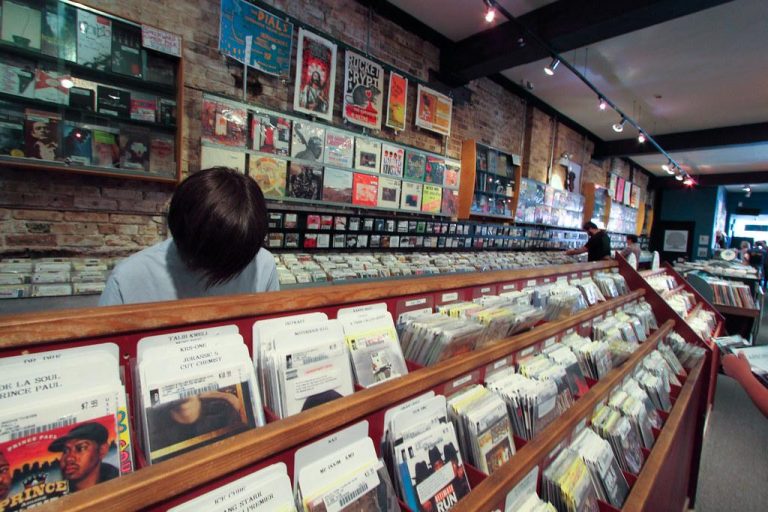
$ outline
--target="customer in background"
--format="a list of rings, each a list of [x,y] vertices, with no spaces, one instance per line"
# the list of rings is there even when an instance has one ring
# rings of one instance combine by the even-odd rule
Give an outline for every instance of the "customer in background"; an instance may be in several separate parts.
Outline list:
[[[265,200],[259,187],[253,179],[228,168],[216,167],[195,172],[179,185],[172,197],[168,213],[168,225],[172,238],[136,253],[117,265],[110,276],[98,305],[108,305],[163,301],[197,297],[242,294],[278,290],[279,285],[274,257],[262,247],[267,230],[267,212]]]
[[[586,222],[583,226],[583,230],[587,232],[590,238],[584,246],[580,248],[567,250],[564,254],[572,255],[581,254],[586,252],[588,255],[588,261],[597,261],[610,259],[611,253],[610,238],[605,230],[600,230],[594,222]]]
[[[742,263],[749,265],[749,252],[751,247],[749,241],[742,241],[740,245],[739,256]]]
[[[758,409],[762,412],[764,416],[768,417],[768,389],[756,378],[752,372],[750,363],[744,354],[728,354],[722,358],[722,365],[725,373],[735,379],[742,386]]]
[[[628,259],[630,254],[634,254],[637,262],[641,261],[640,260],[641,248],[638,242],[638,237],[635,235],[626,235],[626,246],[619,254],[626,259]]]

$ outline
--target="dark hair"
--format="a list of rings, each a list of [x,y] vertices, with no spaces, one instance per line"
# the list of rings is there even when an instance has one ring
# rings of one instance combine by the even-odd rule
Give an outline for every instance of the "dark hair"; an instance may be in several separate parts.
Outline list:
[[[638,238],[636,235],[632,234],[628,234],[627,236],[626,234],[626,239],[627,239],[633,243],[638,243]]]
[[[267,211],[264,197],[257,183],[251,178],[229,168],[215,167],[192,174],[178,186],[172,197],[168,213],[168,225],[182,260],[193,270],[201,272],[206,278],[208,287],[227,282],[241,272],[255,257],[262,245],[267,232]]]
[[[582,228],[583,230],[594,229],[598,229],[597,225],[593,222],[589,221],[584,223]]]

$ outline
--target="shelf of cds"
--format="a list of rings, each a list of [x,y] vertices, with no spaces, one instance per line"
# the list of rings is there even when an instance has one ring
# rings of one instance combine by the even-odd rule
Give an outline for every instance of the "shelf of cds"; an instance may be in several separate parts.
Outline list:
[[[521,178],[519,182],[518,198],[514,217],[516,222],[574,229],[581,229],[582,221],[585,199],[581,194],[557,189],[549,185],[526,178]]]
[[[471,216],[495,218],[512,220],[514,212],[515,184],[521,178],[520,163],[520,157],[472,140],[465,140],[462,145],[462,182],[465,188],[460,192],[459,211],[459,218],[466,219]]]
[[[600,185],[590,182],[584,182],[582,186],[582,190],[585,200],[583,222],[591,221],[601,228],[605,228],[608,224],[608,216],[610,204],[610,195],[608,189]]]
[[[594,480],[588,496],[619,506],[628,492],[640,492],[634,479],[657,436],[654,427],[667,431],[684,393],[674,386],[688,385],[681,368],[706,354],[670,332],[672,321],[661,324],[641,290],[630,292],[614,261],[403,280],[396,287],[378,282],[309,290],[38,314],[0,320],[4,335],[0,345],[2,424],[0,447],[11,472],[10,499],[43,505],[39,510],[209,510],[214,502],[237,508],[260,501],[269,509],[312,510],[355,504],[362,510],[482,510],[462,505],[481,499],[489,485],[503,481],[513,487],[507,475],[543,444],[560,444],[562,431],[572,429],[575,416],[604,402],[608,421],[595,417],[591,434],[565,451],[575,450]],[[67,457],[70,444],[79,443],[94,445],[102,462],[87,480]],[[37,494],[21,489],[31,472],[47,481]],[[612,459],[610,474],[593,464],[595,454]],[[626,486],[604,487],[611,475],[624,477]],[[697,452],[663,464],[687,464],[697,459]],[[633,433],[634,443],[616,443],[624,428]],[[19,447],[25,445],[24,460],[40,464],[21,466]],[[686,431],[685,444],[699,431],[695,425]],[[541,497],[555,503],[559,491]]]
[[[612,201],[609,208],[609,218],[607,226],[607,231],[622,234],[638,234],[638,210],[632,207],[623,205],[617,202]]]
[[[176,183],[180,178],[180,130],[183,82],[180,37],[71,2],[51,0],[5,0],[3,5],[0,29],[0,166],[90,174]],[[152,44],[159,36],[168,42],[167,46]]]
[[[224,166],[246,172],[258,182],[268,201],[424,214],[454,218],[457,212],[460,180],[460,163],[443,156],[291,115],[205,93],[202,99],[201,168]]]

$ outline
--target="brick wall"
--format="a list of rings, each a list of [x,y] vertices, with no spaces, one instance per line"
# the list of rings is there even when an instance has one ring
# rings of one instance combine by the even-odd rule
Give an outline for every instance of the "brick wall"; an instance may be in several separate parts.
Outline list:
[[[168,185],[118,179],[6,169],[0,171],[0,254],[9,255],[36,253],[126,255],[163,239],[166,235],[163,214],[174,187]],[[555,159],[564,151],[572,153],[574,162],[585,162],[585,174],[598,173],[588,164],[592,145],[570,129],[556,123],[548,116],[488,79],[480,79],[467,85],[473,94],[471,104],[455,105],[451,137],[445,142],[441,136],[414,127],[416,86],[409,86],[408,129],[396,136],[388,129],[376,135],[458,158],[463,139],[475,139],[515,154],[523,153],[523,174],[546,182],[553,132],[557,133]],[[85,4],[137,22],[150,24],[184,37],[184,126],[182,136],[182,169],[184,174],[199,170],[201,99],[203,90],[239,97],[236,78],[241,72],[239,66],[230,64],[217,52],[219,0],[193,0],[182,2],[167,0],[83,0]],[[274,0],[267,3],[363,51],[369,43],[370,54],[425,81],[430,70],[439,68],[439,51],[437,47],[374,13],[369,21],[369,10],[354,0]],[[294,84],[249,70],[249,102],[290,112]],[[337,88],[334,123],[341,126],[341,85],[344,59],[340,50],[337,65]]]

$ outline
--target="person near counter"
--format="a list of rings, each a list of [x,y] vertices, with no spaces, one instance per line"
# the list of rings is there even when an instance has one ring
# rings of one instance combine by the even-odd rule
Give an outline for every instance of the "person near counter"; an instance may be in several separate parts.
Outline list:
[[[590,221],[583,224],[583,230],[587,232],[589,236],[587,243],[580,248],[566,250],[565,254],[572,255],[587,253],[587,258],[590,262],[610,259],[611,255],[611,244],[609,235],[606,231],[598,228],[596,224]]]

